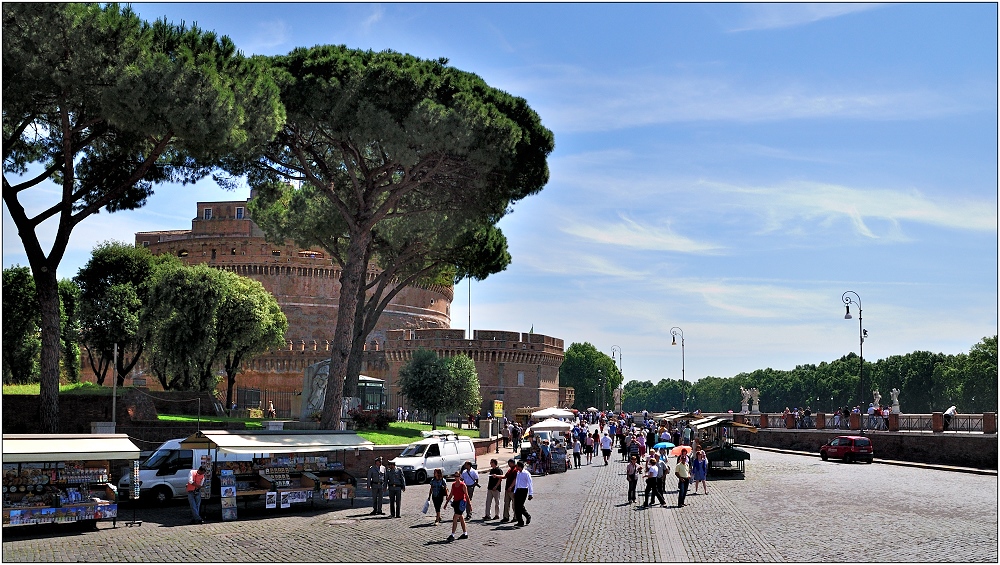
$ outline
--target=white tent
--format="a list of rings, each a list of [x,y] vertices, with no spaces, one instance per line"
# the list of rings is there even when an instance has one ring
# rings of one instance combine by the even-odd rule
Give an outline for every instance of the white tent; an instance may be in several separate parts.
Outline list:
[[[575,414],[571,411],[554,407],[537,411],[532,413],[532,418],[538,419],[551,418],[574,418]]]
[[[533,425],[529,429],[536,431],[546,430],[561,431],[566,431],[572,429],[573,425],[569,423],[552,418],[548,419]]]

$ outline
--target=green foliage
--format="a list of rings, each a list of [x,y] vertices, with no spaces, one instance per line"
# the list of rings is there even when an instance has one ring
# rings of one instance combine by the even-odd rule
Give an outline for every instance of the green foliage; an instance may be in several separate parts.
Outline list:
[[[149,24],[118,4],[24,3],[8,2],[2,5],[4,201],[23,243],[38,291],[42,338],[40,428],[53,433],[58,426],[59,309],[56,273],[74,227],[94,213],[135,209],[144,205],[155,185],[165,182],[190,183],[207,176],[225,161],[247,157],[274,135],[284,118],[276,86],[260,60],[244,58],[228,38],[164,21]],[[62,199],[31,217],[18,198],[31,198],[39,191],[60,195]],[[44,252],[36,231],[41,224],[58,226],[49,252]]]
[[[474,363],[468,356],[460,355],[449,358],[440,358],[432,351],[419,349],[413,353],[411,360],[400,369],[399,377],[401,390],[412,406],[430,415],[430,422],[436,422],[438,413],[455,412],[465,414],[478,412],[482,401],[479,382]]]
[[[146,347],[145,354],[151,368],[165,390],[213,390],[219,377],[215,369],[224,363],[230,389],[227,404],[231,402],[231,390],[242,362],[253,355],[281,345],[288,322],[274,298],[260,283],[228,271],[221,271],[202,264],[188,267],[175,262],[167,262],[156,266],[149,287],[147,302],[140,315],[140,335]]]
[[[707,412],[739,412],[741,401],[740,387],[759,388],[762,412],[781,412],[786,407],[809,407],[814,411],[828,411],[858,405],[865,407],[872,401],[871,391],[879,390],[884,405],[891,403],[890,390],[900,389],[900,405],[903,412],[924,413],[944,410],[954,403],[960,411],[975,413],[997,410],[997,336],[987,337],[972,347],[968,354],[949,355],[919,351],[864,363],[864,396],[858,399],[859,377],[859,358],[854,352],[832,362],[815,365],[800,365],[791,370],[760,369],[749,373],[741,373],[731,378],[704,377],[689,387],[690,407]],[[627,411],[649,410],[654,413],[680,408],[682,382],[678,380],[664,379],[655,384],[647,381],[629,381],[624,388],[623,409]]]
[[[553,148],[552,134],[524,100],[490,87],[480,77],[446,66],[446,60],[430,61],[389,51],[377,53],[327,45],[297,49],[272,61],[288,120],[262,158],[248,169],[250,182],[264,202],[252,212],[262,223],[277,222],[267,229],[270,237],[291,237],[301,246],[319,245],[343,266],[339,310],[331,358],[330,379],[323,424],[334,428],[341,412],[336,408],[352,365],[360,367],[356,343],[363,343],[381,312],[399,289],[415,282],[427,283],[462,276],[484,276],[502,269],[509,263],[505,240],[495,226],[513,203],[540,190],[548,180],[547,157]],[[377,281],[368,281],[364,276],[372,259],[384,270]],[[300,181],[299,195],[289,194],[291,181]]]
[[[365,410],[358,407],[349,411],[349,415],[352,419],[357,430],[387,430],[390,424],[396,421],[396,414],[390,410]]]
[[[79,288],[72,280],[64,279],[59,281],[60,311],[60,333],[62,374],[65,380],[71,383],[79,383],[80,371],[80,350],[79,343],[81,331],[80,320],[80,307],[81,293]]]
[[[602,382],[604,391],[604,403],[610,406],[613,400],[613,391],[621,385],[623,378],[611,357],[599,351],[589,342],[571,344],[567,349],[563,362],[559,369],[559,385],[563,387],[573,387],[575,391],[575,409],[584,410],[591,406],[603,409],[600,405]]]
[[[2,304],[3,316],[2,333],[3,384],[19,384],[38,381],[38,355],[41,348],[39,333],[39,313],[35,291],[35,284],[28,267],[16,266],[3,270]]]

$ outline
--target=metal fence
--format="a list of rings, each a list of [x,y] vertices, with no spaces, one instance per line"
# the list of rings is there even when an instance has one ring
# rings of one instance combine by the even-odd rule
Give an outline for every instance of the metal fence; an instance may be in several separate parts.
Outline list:
[[[237,410],[256,409],[261,409],[265,411],[265,416],[270,401],[274,404],[276,418],[291,418],[293,402],[301,402],[301,391],[274,391],[266,389],[237,387],[235,397]]]

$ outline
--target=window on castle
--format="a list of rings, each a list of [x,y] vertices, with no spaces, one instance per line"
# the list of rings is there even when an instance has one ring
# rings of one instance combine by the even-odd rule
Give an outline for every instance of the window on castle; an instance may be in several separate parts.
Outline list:
[[[147,248],[149,247],[149,241],[143,241],[142,243],[142,247]]]
[[[237,250],[234,246],[232,249],[231,247],[231,255],[235,255],[237,254]]]
[[[243,219],[244,217],[244,207],[236,207],[235,210],[235,218],[238,219]]]
[[[518,371],[517,376],[517,382],[518,386],[524,386],[524,380],[525,376],[524,371]]]
[[[205,208],[204,211],[204,219],[207,220],[211,220],[212,218],[212,208]]]
[[[187,257],[189,254],[188,250],[184,249],[183,249],[177,252],[178,257]]]
[[[279,250],[272,250],[271,253],[272,256],[279,256],[281,255],[281,251]]]
[[[323,254],[319,252],[315,251],[310,251],[299,251],[297,255],[301,258],[306,258],[321,259],[323,258]]]
[[[214,260],[215,260],[217,255],[217,251],[216,249],[212,249],[211,252],[211,259]]]

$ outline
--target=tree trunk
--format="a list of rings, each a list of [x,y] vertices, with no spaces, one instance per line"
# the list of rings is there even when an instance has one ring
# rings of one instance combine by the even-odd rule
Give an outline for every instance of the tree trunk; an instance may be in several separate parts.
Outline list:
[[[44,267],[32,268],[41,316],[41,339],[42,343],[40,361],[39,432],[53,434],[59,432],[59,409],[58,405],[59,383],[59,357],[60,321],[58,284],[55,270]]]
[[[436,430],[436,418],[438,414],[437,412],[432,412],[431,415],[431,420],[432,430]]]
[[[359,286],[364,285],[367,268],[366,260],[372,237],[369,230],[361,233],[352,233],[348,247],[341,276],[341,285],[336,326],[331,351],[328,380],[321,424],[322,429],[339,429],[344,387],[354,333],[354,323],[357,311]]]
[[[367,275],[367,266],[371,255],[370,250],[365,256],[365,277],[362,284],[358,286],[355,311],[353,335],[350,353],[348,360],[343,393],[344,397],[357,397],[359,376],[363,360],[365,341],[367,336],[366,319],[367,306],[366,301]]]

